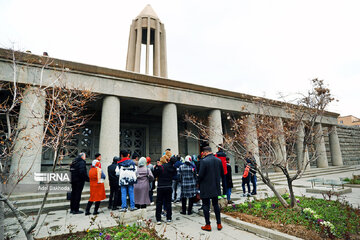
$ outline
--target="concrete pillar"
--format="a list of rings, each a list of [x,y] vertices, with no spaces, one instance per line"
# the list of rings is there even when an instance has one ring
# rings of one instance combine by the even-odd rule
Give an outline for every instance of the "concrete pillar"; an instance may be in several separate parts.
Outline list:
[[[140,18],[137,20],[136,33],[136,40],[135,57],[135,61],[134,72],[140,72],[141,53],[142,35],[142,18]]]
[[[166,39],[166,34],[165,30],[164,25],[161,25],[161,36],[160,41],[161,39],[160,48],[160,69],[161,73],[160,76],[166,78],[168,77],[167,68],[167,56]]]
[[[228,152],[226,153],[228,158],[229,158],[231,167],[232,175],[236,174],[235,173],[235,164],[236,166],[235,161],[235,156],[230,152]]]
[[[235,174],[235,171],[236,159],[234,155],[231,151],[227,151],[229,152],[226,152],[227,156],[229,159],[231,167],[232,173],[233,174]],[[230,134],[231,129],[231,125],[229,121],[225,121],[223,125],[224,126],[223,131],[225,136],[226,135]]]
[[[211,110],[209,116],[209,131],[210,129],[209,136],[209,145],[214,153],[218,152],[217,151],[217,146],[223,143],[223,132],[222,128],[221,111],[219,110]]]
[[[257,131],[255,119],[255,115],[251,114],[245,118],[246,123],[245,121],[246,130],[245,128],[246,143],[246,147],[247,151],[251,151],[257,163],[258,168],[259,167],[261,166],[260,159],[258,143]]]
[[[304,125],[301,123],[298,130],[296,144],[297,165],[297,169],[302,169],[305,163],[306,164],[309,160],[308,149],[306,145],[305,150],[304,152],[304,140],[305,134],[304,129]],[[310,163],[309,163],[306,168],[307,170],[310,169]]]
[[[341,166],[343,165],[343,161],[341,151],[339,140],[336,128],[336,126],[330,126],[328,132],[329,130],[329,140],[330,148],[332,163],[333,166]]]
[[[169,103],[164,106],[163,110],[162,119],[162,147],[161,151],[163,152],[165,149],[170,148],[173,155],[174,154],[179,154],[178,132],[177,110],[177,109],[176,105],[172,103]]]
[[[112,162],[113,156],[119,156],[120,140],[120,101],[118,97],[114,96],[105,96],[103,100],[101,120],[100,135],[99,147],[99,151],[102,156],[101,164],[104,172],[107,172],[107,168]],[[108,187],[108,181],[105,181],[105,186]]]
[[[133,19],[133,23],[130,28],[130,33],[129,37],[128,50],[126,68],[126,70],[130,71],[134,71],[135,56],[136,38],[135,26],[135,22]]]
[[[155,76],[159,76],[160,74],[160,24],[159,20],[156,20],[155,36],[154,45],[153,52],[154,50],[153,59],[153,73]]]
[[[42,146],[43,142],[44,121],[46,101],[44,91],[37,87],[29,87],[24,91],[23,98],[23,102],[21,103],[18,122],[18,127],[23,129],[19,134],[14,147],[14,152],[11,163],[10,169],[11,179],[15,181],[26,174],[24,178],[21,182],[21,184],[39,184],[40,182],[34,180],[34,173],[41,173]]]
[[[274,144],[275,153],[276,159],[276,163],[283,165],[284,165],[287,159],[286,146],[285,138],[284,134],[283,123],[281,118],[276,118],[275,123],[275,127],[277,136],[276,141]],[[275,171],[277,172],[281,172],[281,169],[275,167]]]
[[[147,20],[147,34],[146,51],[146,69],[145,73],[148,74],[149,74],[149,59],[150,55],[149,57],[150,41],[150,17],[148,17]]]
[[[328,166],[328,162],[326,152],[325,142],[324,139],[322,126],[320,123],[315,125],[315,150],[317,158],[317,167],[320,168],[327,168]]]

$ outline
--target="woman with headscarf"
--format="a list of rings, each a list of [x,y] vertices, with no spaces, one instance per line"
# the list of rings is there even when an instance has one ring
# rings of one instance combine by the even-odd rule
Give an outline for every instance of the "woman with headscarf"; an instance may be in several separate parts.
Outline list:
[[[146,208],[146,206],[150,204],[149,191],[150,182],[154,181],[154,177],[152,172],[147,166],[147,161],[145,157],[141,157],[138,162],[137,181],[137,182],[134,186],[135,206],[138,208]]]
[[[101,169],[101,166],[100,161],[96,160],[92,161],[92,166],[89,172],[90,186],[90,198],[87,205],[85,215],[90,215],[90,209],[94,201],[95,203],[95,208],[93,214],[96,215],[99,213],[98,210],[100,205],[100,201],[104,200],[106,198],[104,184],[105,175]]]
[[[196,170],[195,166],[191,163],[191,156],[186,156],[185,159],[185,163],[179,167],[179,173],[181,185],[181,193],[182,209],[181,214],[186,214],[186,207],[187,199],[189,199],[188,211],[188,215],[192,214],[192,209],[195,198],[197,192],[196,187]]]

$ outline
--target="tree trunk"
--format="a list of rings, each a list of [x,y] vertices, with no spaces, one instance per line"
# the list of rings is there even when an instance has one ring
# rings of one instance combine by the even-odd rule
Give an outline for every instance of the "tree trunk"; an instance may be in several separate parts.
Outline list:
[[[5,206],[3,201],[0,201],[0,239],[5,239],[4,232],[4,206]]]
[[[288,208],[289,208],[289,205],[283,197],[279,194],[275,188],[272,183],[266,183],[267,186],[271,189],[282,205],[283,207]]]
[[[0,194],[0,198],[3,200],[1,201],[6,203],[6,204],[10,209],[15,216],[17,220],[21,227],[21,228],[26,236],[27,240],[33,240],[33,238],[32,233],[28,233],[27,228],[26,228],[24,220],[20,214],[19,210],[17,210],[13,204],[12,204],[8,198],[7,198],[2,194]]]
[[[280,203],[281,203],[283,207],[288,208],[289,208],[289,204],[286,201],[277,191],[269,178],[265,177],[263,173],[261,172],[263,171],[258,170],[258,174],[259,173],[261,177],[263,182],[270,188],[278,199]]]
[[[298,207],[295,196],[293,189],[292,180],[288,179],[288,185],[290,196],[291,201],[290,204],[291,208],[298,208]]]

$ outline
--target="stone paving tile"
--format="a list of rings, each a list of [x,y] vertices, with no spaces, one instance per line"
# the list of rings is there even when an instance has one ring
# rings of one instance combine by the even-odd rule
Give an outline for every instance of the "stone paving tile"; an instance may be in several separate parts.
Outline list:
[[[201,216],[195,213],[189,216],[187,215],[182,215],[177,211],[173,213],[173,222],[168,224],[164,222],[160,225],[156,225],[155,227],[159,234],[164,234],[164,236],[170,239],[188,239],[201,240],[210,239],[218,240],[225,239],[223,240],[240,239],[254,240],[257,239],[265,239],[261,237],[256,235],[236,228],[225,223],[223,223],[223,228],[220,232],[216,228],[216,222],[212,219],[212,232],[207,232],[200,229],[205,223],[204,217]],[[155,217],[151,216],[152,221],[155,221]]]
[[[15,240],[21,240],[26,239],[25,235],[23,232],[16,219],[15,218],[7,219],[9,218],[5,219],[6,223],[4,224],[8,225],[5,227],[5,236],[9,235],[9,236],[13,237],[10,239]],[[25,225],[29,227],[33,222],[34,221],[34,217],[33,216],[29,216],[25,221]],[[45,219],[47,214],[43,214],[40,216],[39,223],[40,225],[44,220]],[[36,227],[35,230],[36,232]],[[10,225],[9,223],[10,221]]]

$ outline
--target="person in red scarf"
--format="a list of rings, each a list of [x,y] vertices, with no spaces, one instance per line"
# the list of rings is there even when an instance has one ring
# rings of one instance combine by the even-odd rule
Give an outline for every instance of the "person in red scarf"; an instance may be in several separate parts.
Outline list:
[[[219,158],[221,160],[223,168],[224,174],[222,179],[223,195],[222,197],[225,198],[227,198],[227,179],[226,181],[227,173],[227,169],[226,154],[221,147],[221,144],[218,148],[218,151],[215,155],[215,157]]]
[[[87,205],[85,215],[90,215],[90,209],[94,201],[95,203],[95,208],[93,214],[96,215],[99,213],[98,210],[100,205],[100,201],[106,199],[104,184],[105,175],[101,169],[101,165],[100,161],[96,160],[92,161],[92,166],[89,172],[90,186],[90,198]]]

